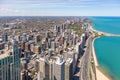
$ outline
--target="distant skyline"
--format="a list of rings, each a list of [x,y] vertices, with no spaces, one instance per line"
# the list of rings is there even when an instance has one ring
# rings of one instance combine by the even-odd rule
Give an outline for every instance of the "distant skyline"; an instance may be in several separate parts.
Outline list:
[[[120,16],[120,0],[0,0],[0,16]]]

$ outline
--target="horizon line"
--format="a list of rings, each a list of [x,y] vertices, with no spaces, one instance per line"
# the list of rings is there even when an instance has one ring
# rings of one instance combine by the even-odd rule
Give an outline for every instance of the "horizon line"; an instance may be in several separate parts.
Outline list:
[[[6,16],[4,15],[0,15],[0,17],[120,17],[120,16],[110,15],[112,16],[108,15],[110,16],[104,15],[105,16],[101,15],[97,15],[93,16],[95,15],[87,16],[72,16],[74,15],[69,16],[65,15],[65,16],[60,15],[56,16],[50,15],[46,16],[45,14],[45,16],[39,15],[30,15],[32,16],[28,15],[29,16],[25,15],[24,16],[22,15],[10,15]]]

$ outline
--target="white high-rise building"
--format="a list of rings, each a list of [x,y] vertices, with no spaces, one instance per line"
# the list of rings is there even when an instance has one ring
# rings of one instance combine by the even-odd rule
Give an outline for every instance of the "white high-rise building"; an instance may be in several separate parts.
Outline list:
[[[54,74],[54,80],[65,80],[65,61],[60,57],[55,58],[57,59],[56,62],[55,62],[53,67],[54,71],[53,70]]]
[[[72,58],[68,58],[65,63],[65,80],[72,80],[72,79],[73,73],[72,75],[73,71],[72,73],[73,69],[73,59]]]
[[[39,69],[38,76],[38,80],[49,80],[49,65],[46,61],[45,58],[40,58],[39,61]]]

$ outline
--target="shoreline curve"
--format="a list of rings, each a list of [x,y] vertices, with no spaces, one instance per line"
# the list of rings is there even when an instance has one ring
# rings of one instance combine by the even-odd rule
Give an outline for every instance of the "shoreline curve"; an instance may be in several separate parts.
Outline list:
[[[94,47],[94,43],[95,39],[99,38],[101,37],[96,37],[98,38],[94,38],[92,42],[92,53],[94,60],[95,65],[96,77],[97,80],[112,80],[112,79],[107,73],[100,69],[99,65],[96,54]]]
[[[112,80],[112,77],[109,75],[104,71],[100,68],[96,54],[94,45],[94,41],[98,38],[102,37],[101,36],[97,36],[99,37],[93,38],[92,43],[92,53],[95,65],[95,70],[96,74],[95,72],[96,76],[96,79],[99,80]],[[111,34],[99,31],[100,30],[96,30],[91,26],[89,24],[89,29],[96,32],[100,33],[109,34],[109,36],[116,36],[113,34]]]

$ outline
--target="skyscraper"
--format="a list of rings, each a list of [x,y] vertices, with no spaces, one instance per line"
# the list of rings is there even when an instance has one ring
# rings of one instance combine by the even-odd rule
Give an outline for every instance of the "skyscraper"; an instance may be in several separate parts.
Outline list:
[[[57,32],[60,32],[60,26],[57,27]]]
[[[50,37],[50,32],[48,31],[47,30],[45,35],[47,39],[48,38]]]
[[[42,42],[42,46],[41,48],[44,52],[46,50],[46,46],[45,41],[43,44]]]
[[[40,40],[40,35],[36,35],[35,38],[35,42],[39,42]]]
[[[45,60],[44,58],[40,58],[39,61],[39,69],[38,76],[38,80],[49,80],[49,65]]]
[[[52,41],[51,44],[51,49],[54,50],[55,50],[56,46],[55,41]]]
[[[73,71],[72,73],[73,69],[72,71],[73,67],[73,59],[72,58],[68,58],[65,63],[65,80],[72,80],[73,73],[72,75]]]
[[[67,54],[67,58],[72,58],[73,62],[73,69],[72,67],[73,71],[72,70],[73,74],[72,72],[73,75],[75,70],[77,59],[76,58],[76,54],[74,50],[70,50]]]
[[[22,37],[22,41],[27,41],[27,37],[26,33],[23,33]]]
[[[8,35],[7,34],[3,34],[2,36],[2,40],[3,42],[7,42],[8,40]]]
[[[61,57],[57,57],[57,59],[55,63],[54,64],[53,69],[54,69],[53,73],[54,75],[54,79],[52,80],[65,80],[65,62]]]
[[[7,49],[5,48],[1,54],[0,52],[0,80],[20,80],[20,49],[16,43],[15,41],[14,43],[12,43],[11,49]]]

